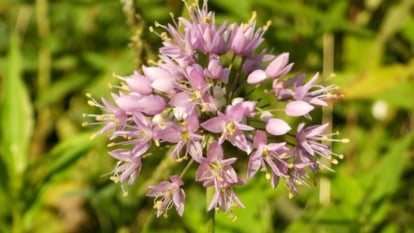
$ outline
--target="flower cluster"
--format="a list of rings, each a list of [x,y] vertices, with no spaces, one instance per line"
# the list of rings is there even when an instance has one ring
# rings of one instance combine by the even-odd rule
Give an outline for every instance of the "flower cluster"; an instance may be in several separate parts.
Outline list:
[[[162,156],[154,152],[154,148],[168,145],[172,148],[167,155],[178,162],[189,161],[181,175],[172,175],[169,180],[150,187],[147,195],[155,198],[154,207],[157,211],[157,216],[166,215],[168,210],[174,206],[179,215],[183,215],[185,198],[183,177],[189,166],[197,170],[195,180],[202,183],[203,187],[213,187],[215,192],[208,208],[230,212],[236,206],[243,206],[242,201],[237,197],[234,187],[245,183],[247,179],[252,179],[259,171],[263,172],[274,189],[282,179],[292,195],[298,192],[297,185],[305,183],[311,172],[317,172],[323,167],[319,160],[323,157],[335,164],[342,156],[331,151],[326,141],[348,141],[344,139],[333,139],[334,134],[325,134],[328,124],[312,125],[310,113],[318,107],[326,106],[329,99],[335,98],[333,85],[325,87],[317,84],[318,73],[306,82],[305,75],[288,75],[293,65],[289,60],[289,53],[273,55],[266,49],[259,49],[264,40],[263,36],[269,24],[256,28],[255,13],[247,23],[216,25],[213,12],[208,11],[206,0],[202,6],[186,4],[190,18],[173,19],[173,23],[166,25],[154,24],[165,32],[158,33],[151,26],[150,30],[158,34],[164,43],[159,52],[159,62],[153,66],[142,66],[142,72],[135,72],[127,77],[120,77],[122,84],[112,96],[113,102],[103,98],[100,102],[90,96],[89,104],[105,111],[102,115],[87,114],[96,120],[95,124],[103,124],[99,134],[109,134],[110,146],[116,148],[108,153],[119,162],[112,172],[112,179],[123,183],[134,184],[147,157]],[[236,161],[247,162],[247,178],[243,179],[235,168]]]

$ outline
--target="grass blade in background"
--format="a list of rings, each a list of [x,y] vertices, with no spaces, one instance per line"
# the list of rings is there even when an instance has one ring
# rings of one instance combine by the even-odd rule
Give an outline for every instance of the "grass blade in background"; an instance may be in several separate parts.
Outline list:
[[[23,184],[23,173],[25,172],[28,162],[28,153],[33,124],[32,106],[30,102],[29,95],[24,85],[22,78],[22,62],[19,45],[19,39],[16,32],[11,34],[8,58],[8,63],[6,67],[7,71],[3,79],[1,111],[1,157],[4,161],[8,175],[11,198],[14,202],[18,200]],[[19,203],[16,203],[13,215],[17,219]],[[17,220],[14,224],[19,224]]]

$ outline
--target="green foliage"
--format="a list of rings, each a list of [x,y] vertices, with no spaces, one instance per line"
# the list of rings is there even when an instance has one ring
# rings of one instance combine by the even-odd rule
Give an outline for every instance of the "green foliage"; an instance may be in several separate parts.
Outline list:
[[[108,96],[108,85],[118,85],[112,74],[127,75],[150,60],[156,60],[161,40],[146,29],[157,21],[163,24],[170,22],[169,11],[178,16],[186,13],[180,0],[135,0],[132,8],[125,7],[125,1],[70,0],[58,1],[38,0],[34,1],[6,0],[0,2],[0,222],[0,232],[147,232],[204,232],[205,218],[205,192],[196,184],[188,184],[186,207],[183,219],[172,212],[168,219],[156,219],[153,213],[152,202],[144,196],[147,187],[163,177],[169,161],[150,161],[151,168],[143,171],[135,185],[127,189],[129,195],[124,197],[120,185],[112,183],[106,175],[113,167],[113,161],[106,153],[105,138],[89,139],[96,127],[82,127],[82,113],[97,111],[86,104],[85,92],[96,96]],[[277,52],[290,52],[291,60],[295,62],[294,72],[322,72],[327,81],[339,85],[338,94],[343,95],[328,115],[332,116],[333,127],[352,142],[348,144],[334,144],[335,150],[346,158],[333,168],[335,172],[323,172],[320,177],[313,178],[317,185],[304,186],[298,196],[290,199],[283,188],[272,190],[264,177],[258,178],[245,187],[236,191],[247,208],[236,210],[237,221],[233,222],[225,214],[216,214],[216,232],[397,232],[414,233],[414,227],[414,117],[414,19],[412,12],[414,0],[387,1],[306,0],[253,0],[237,1],[209,0],[210,7],[216,10],[217,21],[247,21],[256,10],[259,27],[271,19],[272,23],[266,35],[267,45]],[[322,202],[319,197],[328,195],[329,199]],[[333,44],[327,43],[326,38],[334,38]]]

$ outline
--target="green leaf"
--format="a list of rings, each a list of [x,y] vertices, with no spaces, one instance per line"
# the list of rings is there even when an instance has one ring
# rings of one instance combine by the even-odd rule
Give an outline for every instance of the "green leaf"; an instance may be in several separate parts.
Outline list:
[[[229,0],[225,0],[227,1],[218,0],[220,1],[212,1],[212,3],[217,5],[223,8],[232,14],[238,16],[243,19],[247,19],[250,17],[251,13],[251,2],[249,1]]]
[[[30,168],[29,175],[31,170],[36,171],[39,167],[44,166],[46,171],[42,174],[40,179],[35,181],[37,185],[33,195],[31,195],[29,203],[33,203],[30,206],[38,199],[42,188],[49,183],[53,176],[64,172],[78,161],[92,146],[94,142],[90,139],[91,133],[83,133],[64,140],[60,142],[54,147],[50,153],[44,157],[47,159],[39,160],[37,164],[33,164]]]
[[[27,90],[22,79],[22,60],[19,45],[19,39],[16,33],[11,33],[10,44],[8,58],[7,72],[3,81],[2,89],[1,112],[1,157],[5,162],[9,176],[12,181],[14,192],[19,192],[22,173],[24,173],[28,162],[28,151],[33,128],[33,112],[32,107]]]
[[[398,85],[402,82],[409,79],[412,74],[414,74],[414,60],[407,65],[396,64],[380,67],[372,68],[363,73],[359,75],[356,74],[352,76],[358,76],[352,82],[345,86],[342,86],[341,89],[346,99],[371,98],[375,95],[388,90]],[[338,79],[346,80],[349,75],[343,74],[339,74]],[[332,80],[336,82],[341,82],[341,80]]]
[[[45,90],[45,92],[41,93],[40,94],[38,101],[35,102],[38,107],[42,107],[48,104],[56,102],[60,100],[66,95],[72,91],[79,90],[82,86],[83,85],[89,81],[87,77],[85,75],[79,74],[75,74],[77,75],[71,75],[67,77],[53,83],[52,83],[50,87]]]
[[[367,67],[373,67],[380,64],[381,60],[384,55],[386,43],[392,36],[400,30],[411,16],[411,9],[414,4],[414,0],[402,0],[397,4],[390,8],[387,12],[383,21],[375,42],[371,47],[371,52],[367,58],[366,63]]]
[[[400,178],[406,164],[406,160],[408,159],[408,153],[409,147],[413,145],[414,141],[414,132],[413,132],[398,140],[393,142],[390,146],[389,151],[381,159],[375,170],[372,174],[372,181],[375,185],[372,194],[372,199],[375,201],[393,193],[398,186]]]
[[[79,134],[67,139],[62,141],[56,146],[52,150],[47,156],[49,158],[53,158],[53,162],[48,165],[48,171],[46,175],[46,179],[52,176],[57,173],[64,172],[66,168],[72,165],[83,155],[91,148],[94,142],[90,140],[91,134],[87,133],[82,133],[84,134]]]

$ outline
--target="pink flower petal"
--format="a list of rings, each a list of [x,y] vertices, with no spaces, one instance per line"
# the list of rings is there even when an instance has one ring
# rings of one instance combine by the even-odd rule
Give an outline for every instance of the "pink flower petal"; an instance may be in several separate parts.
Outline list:
[[[314,109],[314,107],[305,101],[297,100],[298,101],[294,101],[288,104],[287,105],[285,109],[285,113],[289,116],[297,117],[306,115],[307,114]]]
[[[288,65],[290,66],[286,66],[288,63],[289,57],[289,53],[282,53],[273,60],[267,67],[265,71],[265,72],[269,77],[276,78],[280,76],[289,72],[293,64]]]
[[[266,125],[266,131],[273,135],[283,135],[287,133],[287,132],[291,130],[291,128],[285,121],[280,119],[273,118],[269,120]]]
[[[257,84],[262,82],[267,79],[267,76],[265,71],[258,69],[249,74],[248,79],[247,77],[247,82],[250,84]]]
[[[265,145],[267,142],[267,137],[265,132],[260,130],[257,130],[253,140],[253,144],[255,148],[259,148],[260,145]]]
[[[146,77],[138,74],[134,74],[128,78],[124,79],[127,84],[130,90],[131,90],[140,94],[147,95],[152,93],[152,89],[151,85],[152,81]]]
[[[168,92],[174,88],[173,81],[172,83],[171,79],[164,78],[160,78],[152,82],[151,87],[157,90],[164,92]]]
[[[224,125],[225,123],[221,117],[213,117],[215,118],[210,118],[210,119],[202,123],[201,122],[201,127],[208,131],[215,133],[219,133],[223,132]]]

